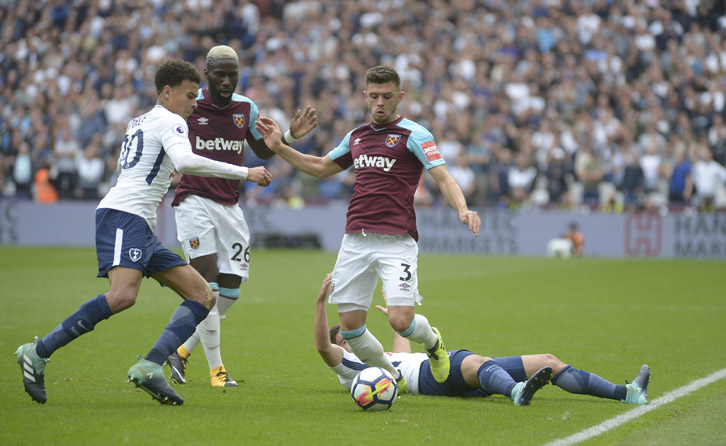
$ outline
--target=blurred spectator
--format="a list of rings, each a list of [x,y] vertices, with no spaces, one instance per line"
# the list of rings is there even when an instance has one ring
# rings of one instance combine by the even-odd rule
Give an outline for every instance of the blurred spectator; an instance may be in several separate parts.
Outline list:
[[[529,201],[529,197],[534,185],[534,181],[536,176],[536,169],[531,165],[529,156],[524,153],[520,153],[515,157],[515,165],[510,167],[508,171],[507,178],[511,201],[510,206],[517,207]]]
[[[693,166],[692,175],[695,188],[695,194],[696,204],[701,211],[709,212],[714,210],[714,199],[717,189],[726,184],[726,169],[715,161],[710,150],[704,146],[698,146],[697,151],[699,157]]]
[[[475,193],[470,202],[481,205],[485,203],[487,198],[488,181],[492,154],[482,132],[475,132],[466,148],[466,153],[469,164],[473,170],[475,184]]]
[[[492,168],[492,173],[489,178],[490,179],[489,190],[491,199],[495,202],[497,206],[501,206],[508,207],[510,199],[510,189],[508,180],[508,176],[511,165],[512,152],[507,148],[501,147],[494,151],[495,158]]]
[[[622,155],[624,167],[622,180],[618,188],[623,192],[625,208],[633,209],[641,203],[643,190],[644,179],[643,172],[638,160],[637,156],[632,148],[628,147],[623,149]]]
[[[77,164],[78,180],[78,188],[76,191],[76,197],[89,200],[97,200],[99,197],[98,189],[104,177],[105,165],[103,160],[99,155],[101,144],[101,139],[100,135],[96,134],[84,152],[83,156],[79,159]]]
[[[648,146],[645,149],[645,153],[641,156],[639,161],[643,176],[644,193],[649,193],[658,190],[659,172],[659,168],[661,164],[662,158],[659,152],[658,143],[655,141],[650,141]]]
[[[604,175],[604,170],[602,161],[598,155],[591,148],[588,144],[584,144],[576,155],[574,168],[576,176],[583,186],[583,202],[590,205],[597,205],[599,201],[599,185]]]
[[[465,157],[464,154],[465,150],[463,144],[458,140],[458,136],[455,130],[451,129],[448,129],[443,132],[443,137],[437,141],[437,146],[439,151],[446,161],[452,165],[458,164],[458,160]]]
[[[31,186],[33,178],[33,173],[32,158],[30,152],[30,144],[26,141],[21,141],[19,148],[18,153],[15,159],[13,171],[13,178],[16,188],[16,195],[17,195],[23,198],[30,198]]]
[[[510,193],[506,180],[512,151],[527,153],[539,173],[547,175],[555,146],[564,150],[566,165],[574,159],[587,202],[594,206],[601,182],[636,185],[633,164],[623,156],[623,148],[637,142],[636,165],[642,155],[647,188],[653,188],[650,147],[655,140],[664,171],[674,170],[665,151],[666,141],[679,141],[673,152],[706,142],[719,166],[726,163],[725,93],[726,45],[724,2],[611,2],[511,1],[505,8],[496,2],[344,2],[240,2],[236,0],[121,2],[94,0],[75,2],[34,2],[7,0],[0,3],[0,187],[10,181],[21,141],[29,143],[32,167],[43,166],[56,147],[64,145],[65,131],[52,131],[69,125],[79,158],[96,134],[103,135],[99,155],[106,165],[102,185],[112,184],[122,131],[130,118],[154,104],[153,65],[167,56],[185,58],[203,69],[205,52],[216,42],[236,47],[243,62],[238,93],[254,98],[264,116],[291,116],[298,105],[314,104],[319,114],[318,126],[306,150],[330,150],[345,136],[339,131],[365,122],[358,103],[364,71],[375,64],[392,64],[402,75],[406,95],[401,114],[431,126],[450,167],[464,153],[476,175],[475,203],[491,205],[508,202]],[[308,201],[351,193],[346,183],[321,186],[296,172],[281,172],[279,187],[254,199],[278,199],[291,186]],[[579,194],[560,194],[564,207],[578,205]],[[61,196],[68,199],[69,173],[63,176]],[[585,175],[582,166],[601,165]],[[435,205],[442,196],[429,197]]]
[[[723,166],[726,165],[726,124],[722,115],[716,114],[713,119],[713,124],[708,133],[708,143],[712,152],[714,160]],[[726,58],[724,61],[724,72],[726,72]]]
[[[57,131],[55,144],[53,150],[53,154],[51,168],[51,177],[61,199],[73,198],[77,182],[76,158],[81,155],[81,149],[78,140],[73,137],[69,121],[64,121],[62,128]]]
[[[549,157],[546,170],[544,174],[547,181],[547,188],[550,203],[559,203],[563,195],[569,188],[569,182],[571,182],[572,168],[567,160],[565,151],[562,148],[556,147],[549,152]]]
[[[692,165],[685,149],[677,149],[675,156],[674,166],[670,172],[669,189],[669,202],[679,206],[684,206],[689,200],[693,191],[693,183],[691,173]]]
[[[461,189],[464,196],[467,200],[467,202],[471,202],[471,198],[475,192],[477,184],[476,182],[475,173],[468,160],[468,158],[465,153],[463,156],[460,156],[455,164],[447,163],[449,165],[448,169],[452,177],[454,178]]]

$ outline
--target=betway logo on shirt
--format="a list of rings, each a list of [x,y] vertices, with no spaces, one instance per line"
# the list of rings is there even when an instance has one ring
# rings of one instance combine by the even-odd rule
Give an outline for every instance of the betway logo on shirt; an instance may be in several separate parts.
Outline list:
[[[396,161],[395,159],[391,159],[386,157],[378,156],[369,156],[365,154],[361,154],[358,158],[354,159],[354,167],[355,169],[367,167],[371,167],[382,168],[386,172],[390,171]]]
[[[205,140],[196,135],[196,150],[218,150],[233,151],[239,154],[243,151],[243,141],[237,140],[226,140],[222,138],[216,138],[212,140]]]

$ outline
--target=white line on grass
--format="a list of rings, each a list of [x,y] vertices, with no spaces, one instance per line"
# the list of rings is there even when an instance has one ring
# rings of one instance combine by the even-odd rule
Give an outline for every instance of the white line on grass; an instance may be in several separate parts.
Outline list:
[[[682,387],[667,393],[643,406],[640,406],[597,425],[567,437],[547,443],[545,446],[561,446],[572,445],[600,435],[629,421],[645,414],[679,398],[687,395],[703,387],[726,377],[726,368],[713,373],[707,377],[696,380]]]

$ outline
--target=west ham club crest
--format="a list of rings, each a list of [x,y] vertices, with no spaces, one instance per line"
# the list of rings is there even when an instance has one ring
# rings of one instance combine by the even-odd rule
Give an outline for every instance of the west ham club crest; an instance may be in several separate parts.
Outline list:
[[[388,134],[386,138],[386,139],[385,143],[388,148],[392,148],[396,146],[400,140],[402,135],[398,134]]]
[[[243,129],[245,125],[245,115],[243,114],[233,114],[232,117],[233,117],[233,121],[236,126],[241,129]]]

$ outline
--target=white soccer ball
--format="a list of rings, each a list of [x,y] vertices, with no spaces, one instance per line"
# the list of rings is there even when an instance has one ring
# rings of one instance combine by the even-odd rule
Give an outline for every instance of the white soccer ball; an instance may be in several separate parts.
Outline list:
[[[369,411],[381,411],[389,409],[394,402],[397,396],[398,390],[396,382],[393,376],[385,369],[378,367],[369,367],[360,372],[353,382],[351,388],[351,395],[356,404],[364,410]]]

